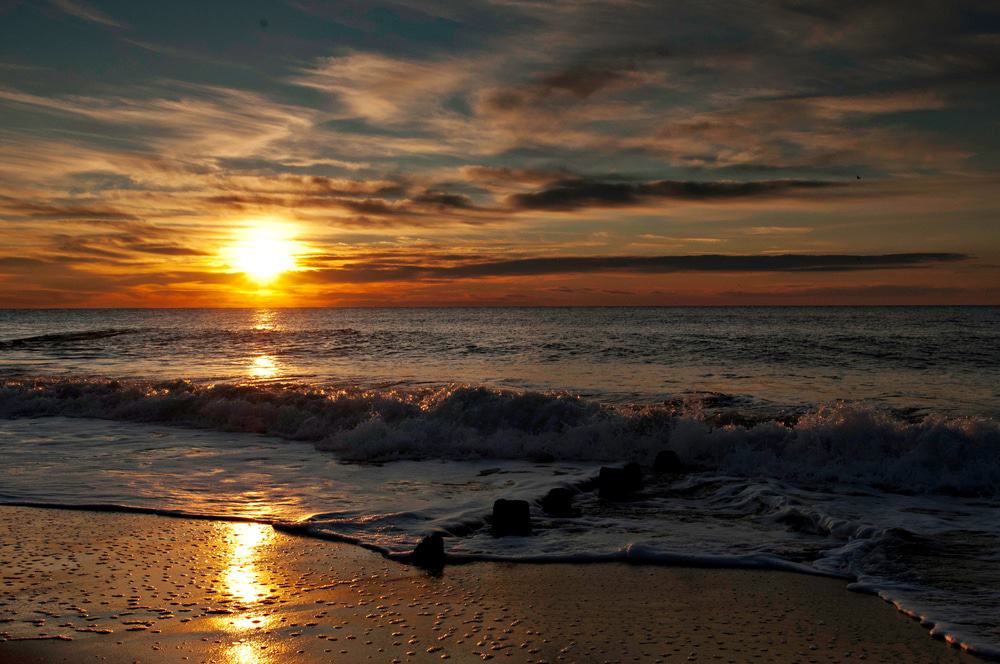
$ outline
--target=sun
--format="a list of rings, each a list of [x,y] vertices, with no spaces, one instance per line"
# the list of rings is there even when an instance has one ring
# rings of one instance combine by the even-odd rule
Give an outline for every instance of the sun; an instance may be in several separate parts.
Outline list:
[[[245,274],[251,279],[259,284],[271,283],[284,273],[297,268],[297,254],[301,252],[299,245],[291,239],[289,230],[277,223],[267,222],[259,222],[245,228],[240,239],[226,250],[227,261],[232,268]]]

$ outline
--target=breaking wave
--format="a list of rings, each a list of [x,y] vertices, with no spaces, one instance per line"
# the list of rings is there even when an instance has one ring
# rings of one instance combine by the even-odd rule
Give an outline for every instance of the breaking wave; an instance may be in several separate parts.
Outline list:
[[[976,496],[1000,496],[1000,424],[988,418],[954,418],[932,414],[912,421],[871,406],[837,402],[794,415],[771,416],[707,413],[703,401],[652,406],[610,406],[568,395],[509,391],[466,386],[406,389],[323,389],[292,385],[203,385],[180,381],[161,383],[110,380],[43,378],[0,381],[0,417],[68,416],[182,425],[216,430],[261,433],[314,444],[316,448],[350,461],[382,461],[406,459],[515,459],[614,462],[633,460],[648,463],[663,449],[674,450],[687,466],[740,476],[773,478],[800,482],[862,484],[900,493],[940,493]]]
[[[40,348],[47,348],[61,345],[92,341],[106,338],[115,337],[137,332],[139,330],[127,329],[104,329],[102,330],[89,330],[37,335],[0,341],[0,351],[33,349]]]

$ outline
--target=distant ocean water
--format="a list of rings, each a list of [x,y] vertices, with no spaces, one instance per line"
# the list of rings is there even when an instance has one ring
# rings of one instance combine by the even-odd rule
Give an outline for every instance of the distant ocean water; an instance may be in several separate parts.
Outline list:
[[[307,518],[314,534],[334,534],[389,552],[406,551],[431,530],[449,532],[448,552],[473,558],[633,562],[768,567],[842,576],[921,618],[931,630],[984,654],[1000,655],[1000,312],[1000,307],[763,308],[668,308],[0,311],[0,500],[126,506],[282,520]],[[576,498],[581,516],[555,519],[533,506],[534,536],[493,539],[482,521],[497,496],[536,500],[554,486],[576,486],[604,465],[635,460],[648,465],[663,448],[673,450],[694,470],[679,477],[649,477],[634,500],[613,504],[585,491]]]

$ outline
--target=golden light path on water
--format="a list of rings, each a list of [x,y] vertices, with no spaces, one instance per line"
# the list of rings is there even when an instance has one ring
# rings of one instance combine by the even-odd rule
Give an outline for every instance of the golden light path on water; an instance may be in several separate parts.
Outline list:
[[[281,328],[277,319],[277,312],[270,309],[256,309],[253,314],[252,328],[256,331],[274,331]]]
[[[279,374],[279,369],[276,361],[274,357],[269,355],[261,355],[253,358],[248,372],[251,377],[255,379],[270,379],[275,377]]]
[[[258,380],[268,380],[276,378],[282,373],[278,360],[273,354],[262,352],[249,358],[249,363],[246,372],[251,379]],[[281,328],[277,314],[274,310],[264,309],[259,309],[254,312],[250,325],[252,330],[265,333],[274,332]]]

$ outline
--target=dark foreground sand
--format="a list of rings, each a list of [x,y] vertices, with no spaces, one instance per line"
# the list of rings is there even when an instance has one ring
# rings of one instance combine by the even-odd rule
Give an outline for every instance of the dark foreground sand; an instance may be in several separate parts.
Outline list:
[[[220,662],[254,664],[292,661],[325,662],[505,661],[510,662],[815,662],[864,660],[875,662],[979,661],[931,638],[915,623],[876,598],[849,593],[840,581],[776,572],[638,567],[623,565],[515,565],[479,564],[448,568],[439,578],[392,562],[357,547],[289,536],[259,524],[184,520],[146,515],[0,507],[0,662]]]

